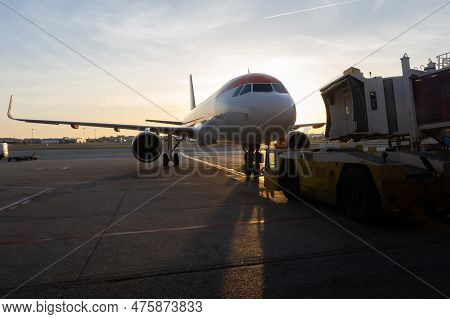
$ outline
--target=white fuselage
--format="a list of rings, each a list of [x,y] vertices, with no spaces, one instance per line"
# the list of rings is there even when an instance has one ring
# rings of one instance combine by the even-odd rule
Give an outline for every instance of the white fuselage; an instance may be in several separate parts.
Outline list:
[[[253,145],[268,143],[287,133],[294,126],[296,119],[296,112],[295,103],[280,81],[273,77],[263,74],[248,74],[229,81],[217,92],[188,113],[183,122],[187,125],[196,128],[196,137],[200,144],[209,144],[217,142],[230,142],[234,144]],[[204,137],[209,134],[209,138]]]

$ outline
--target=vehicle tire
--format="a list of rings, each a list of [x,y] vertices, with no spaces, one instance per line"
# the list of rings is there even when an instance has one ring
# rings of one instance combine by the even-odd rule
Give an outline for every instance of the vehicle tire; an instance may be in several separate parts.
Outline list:
[[[283,160],[280,166],[280,174],[278,180],[281,189],[283,193],[288,200],[294,200],[298,201],[300,194],[300,180],[297,171],[295,167],[295,162],[292,160]]]
[[[346,170],[343,174],[338,191],[339,201],[343,211],[349,218],[365,223],[371,223],[378,217],[381,215],[381,207],[380,196],[369,171],[365,167],[355,166]]]
[[[309,148],[310,144],[310,141],[307,135],[303,133],[299,132],[294,132],[290,137],[288,141],[288,148],[292,150],[296,149],[300,149]]]
[[[169,158],[168,154],[163,154],[163,167],[168,167],[169,162]]]
[[[179,155],[180,154],[176,153],[172,156],[174,156],[174,165],[175,167],[179,166]]]

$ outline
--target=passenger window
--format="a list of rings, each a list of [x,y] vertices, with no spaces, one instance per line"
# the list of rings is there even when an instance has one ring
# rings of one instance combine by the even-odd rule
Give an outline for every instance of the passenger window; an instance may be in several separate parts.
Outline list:
[[[372,91],[371,93],[370,91],[370,97],[371,109],[373,110],[377,110],[377,99],[376,92]]]
[[[247,94],[247,93],[251,92],[251,85],[249,84],[247,84],[242,90],[240,94],[241,95]]]
[[[234,93],[233,96],[234,97],[238,96],[241,91],[243,87],[244,86],[241,86],[237,88]]]
[[[253,92],[272,92],[273,90],[271,85],[269,84],[253,84]]]
[[[272,84],[273,87],[276,92],[285,94],[288,93],[287,89],[285,88],[283,84],[273,83],[275,84]]]

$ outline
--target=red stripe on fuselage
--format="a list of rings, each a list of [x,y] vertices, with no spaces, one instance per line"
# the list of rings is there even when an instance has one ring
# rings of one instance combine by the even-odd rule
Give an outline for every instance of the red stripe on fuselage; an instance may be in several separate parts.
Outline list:
[[[266,74],[255,73],[253,74],[246,74],[231,80],[221,87],[217,93],[217,96],[234,88],[236,88],[242,85],[256,83],[256,84],[261,83],[277,83],[281,84],[281,81],[280,81],[274,77]]]

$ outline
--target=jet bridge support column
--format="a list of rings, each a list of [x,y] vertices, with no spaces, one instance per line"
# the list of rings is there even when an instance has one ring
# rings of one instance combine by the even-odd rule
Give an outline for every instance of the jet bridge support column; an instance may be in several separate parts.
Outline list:
[[[410,136],[411,150],[417,150],[419,142],[419,132],[417,122],[415,106],[411,76],[410,59],[406,53],[401,59],[403,75],[403,87],[405,94],[405,101],[410,121]]]

